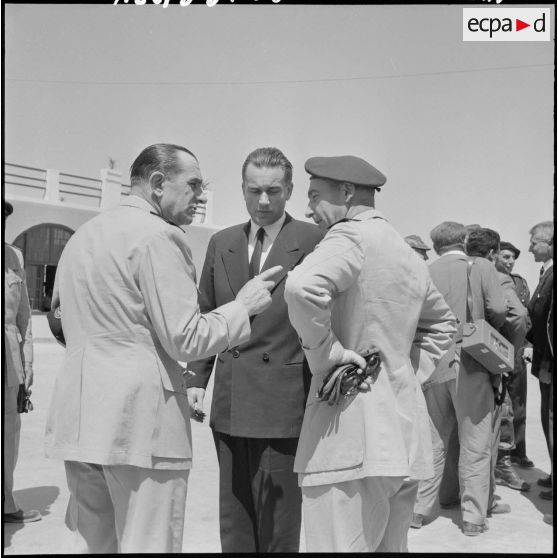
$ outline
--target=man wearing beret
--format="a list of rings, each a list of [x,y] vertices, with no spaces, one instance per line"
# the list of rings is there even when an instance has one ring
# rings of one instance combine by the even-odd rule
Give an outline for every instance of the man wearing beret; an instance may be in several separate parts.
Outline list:
[[[362,158],[352,156],[312,157],[304,165],[310,176],[308,214],[327,235],[302,264],[289,273],[285,293],[290,319],[300,338],[313,375],[295,463],[303,493],[303,508],[307,550],[311,552],[399,552],[407,550],[407,533],[411,521],[418,480],[432,475],[432,456],[428,416],[421,386],[449,346],[456,329],[454,316],[431,280],[425,263],[412,255],[411,249],[375,207],[375,193],[386,181],[385,176]],[[332,405],[315,397],[326,376],[340,365],[354,362],[360,369],[366,368],[363,355],[376,348],[381,360],[378,375],[361,383],[357,392]]]
[[[74,534],[75,553],[154,553],[181,552],[188,476],[192,461],[189,397],[179,361],[189,361],[212,355],[250,339],[250,317],[269,306],[272,281],[265,280],[280,269],[268,270],[245,285],[230,302],[202,316],[199,309],[194,266],[183,226],[191,223],[199,205],[206,201],[198,160],[187,148],[170,144],[156,144],[143,149],[130,168],[131,192],[119,207],[105,211],[82,225],[66,244],[58,265],[52,307],[60,306],[66,349],[65,360],[56,380],[46,426],[46,452],[49,457],[63,459],[70,495],[65,523]]]
[[[215,378],[210,421],[218,456],[220,480],[219,499],[220,535],[223,552],[277,552],[294,553],[299,551],[302,497],[293,466],[308,390],[310,375],[298,338],[288,319],[283,293],[286,273],[301,262],[314,248],[323,235],[315,225],[293,219],[284,209],[292,191],[292,164],[278,148],[264,147],[250,152],[242,166],[242,190],[250,221],[219,231],[210,240],[200,282],[201,311],[208,311],[234,298],[236,292],[253,274],[279,264],[283,269],[271,294],[272,306],[253,320],[250,340],[214,357],[190,364],[189,386],[198,392],[198,407],[202,406],[205,391],[216,359]]]
[[[508,382],[507,387],[512,402],[515,443],[515,448],[510,451],[511,462],[526,468],[534,467],[533,461],[526,456],[526,415],[527,393],[527,371],[524,356],[525,344],[515,353],[515,369]],[[515,291],[522,304],[527,308],[530,298],[530,293],[526,280],[518,274],[512,273],[515,263],[521,252],[511,242],[501,241],[500,250],[495,261],[498,271],[506,274],[513,280]]]
[[[427,252],[432,249],[424,243],[420,236],[416,235],[407,235],[404,239],[411,248],[425,260],[429,259]]]

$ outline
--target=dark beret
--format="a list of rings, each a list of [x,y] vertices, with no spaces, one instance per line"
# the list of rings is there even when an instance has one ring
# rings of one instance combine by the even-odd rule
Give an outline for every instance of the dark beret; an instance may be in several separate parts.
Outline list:
[[[13,205],[8,201],[4,201],[4,211],[6,215],[11,215],[13,212]]]
[[[386,177],[374,167],[366,161],[358,157],[346,155],[348,156],[316,157],[312,157],[307,160],[305,164],[305,170],[313,177],[328,179],[343,182],[348,182],[356,185],[372,187],[381,187],[386,181]]]
[[[514,256],[516,260],[518,258],[520,254],[520,250],[513,245],[512,243],[503,241],[501,242],[500,243],[500,250],[508,250],[514,253]]]

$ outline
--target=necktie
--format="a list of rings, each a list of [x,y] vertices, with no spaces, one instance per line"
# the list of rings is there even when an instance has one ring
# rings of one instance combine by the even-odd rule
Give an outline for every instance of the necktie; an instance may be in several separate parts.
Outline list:
[[[254,249],[249,265],[249,275],[250,279],[259,273],[264,234],[265,236],[265,231],[263,227],[260,227],[257,232],[256,237],[256,241]]]
[[[543,275],[545,270],[544,266],[545,265],[541,266],[539,277],[541,279]]]

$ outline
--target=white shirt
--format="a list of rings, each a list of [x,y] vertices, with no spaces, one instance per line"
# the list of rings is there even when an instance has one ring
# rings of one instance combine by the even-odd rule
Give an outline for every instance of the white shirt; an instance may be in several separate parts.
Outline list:
[[[541,275],[545,273],[552,265],[553,267],[553,259],[551,258],[542,264],[543,273]]]
[[[263,267],[267,257],[284,223],[286,216],[285,213],[275,222],[270,225],[263,226],[265,232],[262,245],[262,249],[259,272]],[[251,258],[256,244],[256,235],[261,225],[257,225],[251,218],[250,225],[250,229],[248,239],[248,262]]]

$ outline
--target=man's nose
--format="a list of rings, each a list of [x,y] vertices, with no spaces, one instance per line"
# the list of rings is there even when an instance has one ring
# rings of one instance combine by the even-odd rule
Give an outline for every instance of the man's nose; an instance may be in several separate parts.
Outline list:
[[[208,200],[207,193],[204,191],[203,190],[199,196],[197,196],[197,203],[200,204],[206,204]]]
[[[263,206],[265,205],[269,205],[269,198],[266,192],[262,192],[259,198],[259,204]]]
[[[308,218],[312,218],[314,214],[313,210],[312,210],[309,205],[306,209],[305,213],[305,217]]]

